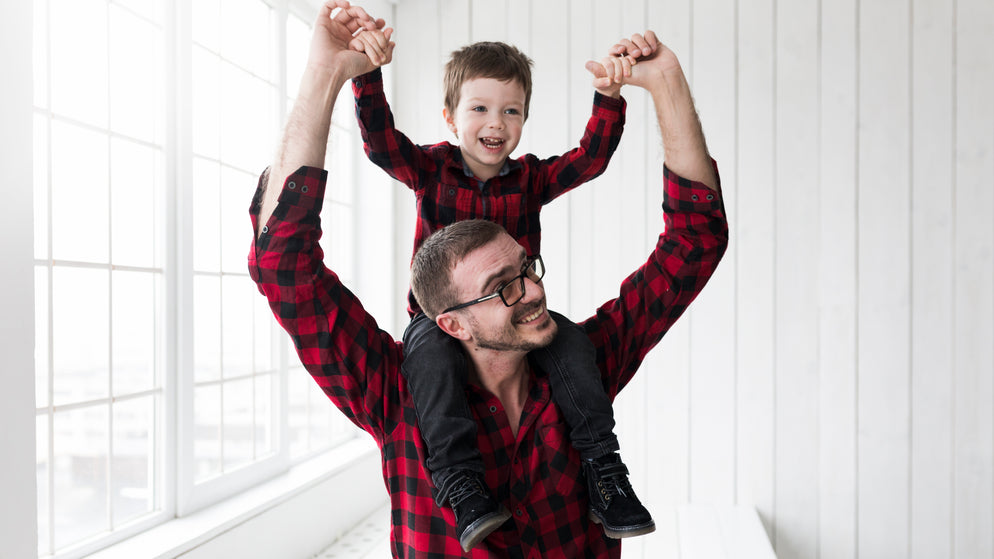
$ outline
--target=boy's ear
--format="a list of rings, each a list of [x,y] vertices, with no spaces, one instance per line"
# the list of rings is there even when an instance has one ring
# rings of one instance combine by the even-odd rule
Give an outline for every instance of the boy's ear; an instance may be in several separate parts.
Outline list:
[[[442,331],[458,340],[467,341],[471,338],[470,334],[466,329],[460,317],[454,313],[444,313],[437,316],[435,322]]]
[[[446,123],[448,128],[452,133],[458,137],[458,132],[457,128],[455,124],[453,115],[448,111],[448,109],[443,107],[443,117]]]

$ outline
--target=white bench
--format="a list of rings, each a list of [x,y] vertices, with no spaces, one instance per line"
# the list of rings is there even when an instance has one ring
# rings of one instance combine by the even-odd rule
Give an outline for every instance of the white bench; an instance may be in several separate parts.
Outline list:
[[[682,505],[653,512],[657,525],[657,532],[643,538],[633,539],[631,547],[642,547],[642,556],[663,559],[775,559],[775,555],[757,513],[752,507],[743,506]],[[389,540],[390,515],[388,507],[383,507],[359,523],[355,528],[312,559],[385,559],[390,557]]]

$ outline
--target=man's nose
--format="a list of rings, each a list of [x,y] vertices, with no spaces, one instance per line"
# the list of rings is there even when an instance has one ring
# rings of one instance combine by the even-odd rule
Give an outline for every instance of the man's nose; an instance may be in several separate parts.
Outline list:
[[[525,276],[524,281],[524,294],[521,301],[527,302],[540,300],[544,295],[544,287],[541,283],[541,279],[537,282],[533,280],[529,277]]]

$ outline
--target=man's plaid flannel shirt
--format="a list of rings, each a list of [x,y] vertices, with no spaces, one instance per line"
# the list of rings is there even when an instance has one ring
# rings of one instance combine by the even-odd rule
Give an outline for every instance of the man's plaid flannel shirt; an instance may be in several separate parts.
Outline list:
[[[603,173],[619,143],[624,125],[626,104],[624,99],[615,99],[595,92],[592,112],[579,146],[562,155],[542,159],[530,154],[507,161],[500,174],[484,183],[467,174],[459,147],[447,142],[424,146],[416,145],[395,127],[393,116],[384,94],[381,70],[377,70],[353,79],[357,119],[367,157],[392,177],[408,186],[415,194],[418,214],[414,242],[414,252],[431,233],[453,222],[470,219],[485,219],[502,225],[515,240],[525,248],[529,257],[540,254],[541,228],[539,216],[541,207],[557,197]],[[408,301],[412,316],[420,309],[410,291]]]
[[[379,326],[357,299],[323,263],[319,215],[325,191],[327,171],[303,167],[285,180],[279,203],[267,224],[257,223],[266,173],[260,180],[250,211],[254,228],[263,228],[249,255],[249,270],[279,322],[289,332],[303,364],[323,391],[342,412],[374,438],[381,451],[382,473],[392,506],[391,550],[396,557],[465,558],[455,535],[452,511],[435,505],[430,478],[423,466],[425,453],[411,397],[400,371],[404,348]],[[478,424],[478,442],[486,469],[486,483],[512,513],[512,518],[471,551],[470,557],[554,558],[559,557],[620,557],[620,541],[606,538],[601,528],[587,519],[588,499],[578,455],[569,442],[564,418],[551,400],[547,376],[532,363],[533,378],[517,436],[513,434],[499,400],[479,387],[469,386],[466,395]],[[674,175],[664,169],[664,231],[647,261],[621,283],[619,296],[601,306],[592,317],[580,323],[596,347],[598,363],[611,398],[632,378],[644,357],[695,298],[710,277],[727,247],[728,229],[720,193]]]

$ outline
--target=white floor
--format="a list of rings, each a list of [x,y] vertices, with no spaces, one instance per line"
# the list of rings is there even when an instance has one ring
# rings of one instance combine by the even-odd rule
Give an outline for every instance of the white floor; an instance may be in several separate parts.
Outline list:
[[[738,506],[683,505],[679,507],[661,508],[654,513],[658,532],[650,537],[633,539],[629,556],[675,559],[776,559],[757,514],[752,507]],[[386,505],[363,520],[352,530],[311,559],[386,559],[390,557],[389,538],[390,510]]]
[[[391,557],[389,545],[390,513],[388,502],[380,509],[361,521],[357,526],[327,548],[311,558],[313,559],[387,559]]]

